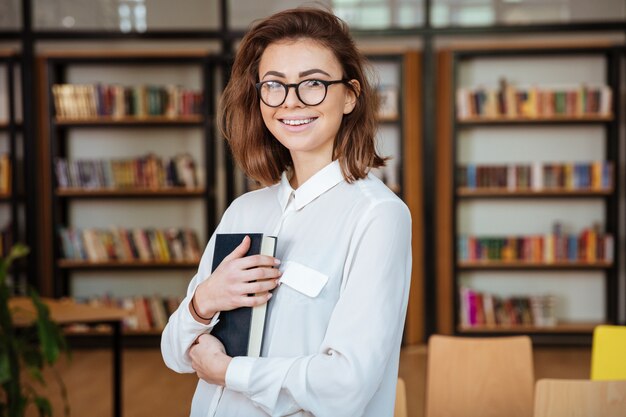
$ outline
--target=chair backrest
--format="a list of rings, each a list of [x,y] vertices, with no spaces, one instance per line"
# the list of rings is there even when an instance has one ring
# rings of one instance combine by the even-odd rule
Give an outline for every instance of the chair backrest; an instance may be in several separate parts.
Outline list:
[[[592,348],[591,375],[591,380],[626,380],[626,326],[600,325],[594,329]]]
[[[394,412],[394,417],[407,417],[408,415],[407,405],[406,390],[405,382],[402,378],[398,378],[396,390],[396,396]]]
[[[612,417],[624,417],[626,413],[626,380],[622,381],[563,380],[551,379],[543,379],[537,382],[535,393],[534,417],[587,417],[591,416]]]
[[[426,417],[532,417],[534,381],[533,372],[532,345],[528,336],[481,338],[468,338],[434,335],[429,338],[426,397]]]

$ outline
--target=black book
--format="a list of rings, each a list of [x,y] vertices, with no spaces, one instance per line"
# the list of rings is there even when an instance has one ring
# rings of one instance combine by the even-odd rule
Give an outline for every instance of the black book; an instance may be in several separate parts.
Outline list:
[[[232,357],[241,356],[260,357],[267,309],[267,303],[253,308],[246,307],[220,312],[219,321],[210,333],[222,342],[228,355]],[[241,243],[246,235],[251,238],[250,248],[246,254],[248,256],[259,254],[275,256],[277,237],[254,234],[217,234],[213,256],[212,273],[223,260],[227,256]]]

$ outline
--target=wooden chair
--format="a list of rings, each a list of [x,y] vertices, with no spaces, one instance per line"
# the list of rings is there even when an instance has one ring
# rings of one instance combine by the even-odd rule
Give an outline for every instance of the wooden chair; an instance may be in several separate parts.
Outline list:
[[[533,372],[532,345],[528,336],[481,338],[466,338],[434,335],[429,339],[427,373],[426,402],[426,417],[532,417],[534,379]]]
[[[534,411],[534,417],[587,417],[591,416],[612,417],[624,417],[626,413],[626,380],[620,381],[563,380],[551,379],[543,379],[537,382]]]
[[[405,382],[402,378],[398,378],[396,390],[396,396],[394,413],[394,417],[407,417],[408,415],[407,405],[406,390]]]
[[[591,368],[591,380],[626,380],[626,326],[604,325],[595,326],[593,337]]]

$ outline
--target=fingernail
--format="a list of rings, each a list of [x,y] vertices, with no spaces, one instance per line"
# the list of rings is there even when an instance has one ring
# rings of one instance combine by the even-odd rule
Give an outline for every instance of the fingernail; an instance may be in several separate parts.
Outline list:
[[[275,258],[274,259],[274,263],[277,265],[281,263],[281,261],[279,259]]]
[[[268,293],[268,297],[266,298],[270,299],[272,297],[272,293]]]

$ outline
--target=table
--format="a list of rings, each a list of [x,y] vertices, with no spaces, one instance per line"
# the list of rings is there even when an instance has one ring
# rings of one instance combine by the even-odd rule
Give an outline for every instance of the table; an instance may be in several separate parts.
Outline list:
[[[122,342],[122,333],[121,328],[122,320],[129,314],[121,308],[100,306],[91,306],[77,303],[70,299],[58,299],[42,298],[43,303],[49,307],[51,319],[60,325],[73,324],[106,324],[111,326],[113,330],[112,339],[113,367],[113,417],[122,417],[122,369],[121,364]],[[9,302],[9,307],[13,314],[12,320],[16,326],[29,326],[35,318],[35,308],[30,298],[26,297],[12,297]]]

